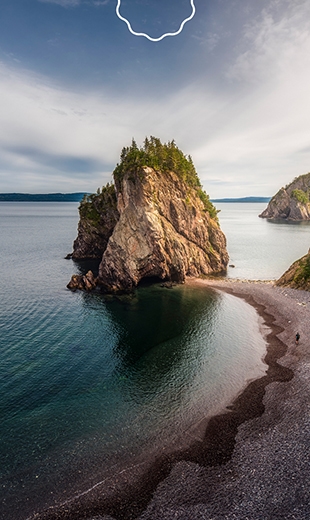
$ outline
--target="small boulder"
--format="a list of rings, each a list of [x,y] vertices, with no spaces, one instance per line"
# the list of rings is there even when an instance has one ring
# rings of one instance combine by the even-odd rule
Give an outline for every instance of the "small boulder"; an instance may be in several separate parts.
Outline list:
[[[89,292],[95,289],[97,285],[97,280],[91,270],[90,270],[85,274],[87,275],[72,275],[70,282],[67,284],[67,288],[73,291],[80,290]]]
[[[90,291],[96,288],[97,282],[92,271],[90,269],[83,278],[83,282],[85,290]]]

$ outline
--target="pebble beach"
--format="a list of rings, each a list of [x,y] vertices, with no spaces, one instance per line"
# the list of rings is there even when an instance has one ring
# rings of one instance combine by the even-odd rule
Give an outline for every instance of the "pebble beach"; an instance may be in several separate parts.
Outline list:
[[[230,460],[226,463],[207,468],[187,462],[178,463],[169,476],[158,488],[151,503],[140,519],[215,519],[262,520],[285,519],[307,520],[310,516],[310,366],[309,336],[310,332],[310,292],[278,287],[271,282],[227,281],[198,281],[189,283],[203,283],[217,290],[226,291],[244,299],[256,308],[270,329],[267,333],[268,351],[274,353],[282,348],[286,351],[278,360],[278,364],[292,372],[288,381],[272,382],[266,385],[262,400],[263,406],[261,415],[240,425],[235,438],[235,445]],[[298,330],[301,337],[299,345],[295,346],[295,335]]]

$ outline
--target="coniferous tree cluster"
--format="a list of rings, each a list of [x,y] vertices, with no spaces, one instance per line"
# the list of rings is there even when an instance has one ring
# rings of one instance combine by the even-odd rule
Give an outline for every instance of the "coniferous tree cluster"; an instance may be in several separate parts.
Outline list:
[[[85,194],[80,204],[79,209],[80,216],[89,220],[95,225],[99,223],[100,219],[100,215],[105,212],[109,208],[116,208],[117,201],[116,200],[115,188],[113,184],[107,183],[107,185],[102,187],[103,188],[98,188],[97,193],[91,194]]]
[[[197,194],[202,201],[205,209],[209,212],[212,218],[216,218],[217,211],[211,202],[207,193],[203,190],[192,159],[190,155],[186,156],[176,145],[174,140],[162,144],[159,138],[152,136],[149,138],[145,138],[143,147],[138,147],[134,138],[130,147],[124,147],[121,153],[120,160],[113,172],[115,182],[120,183],[125,173],[141,173],[141,168],[146,166],[151,167],[164,173],[168,171],[173,171],[187,185],[195,189]]]
[[[217,218],[217,211],[210,200],[208,195],[203,189],[193,163],[192,159],[190,155],[186,156],[176,145],[174,140],[162,144],[159,138],[151,136],[150,138],[145,138],[143,147],[139,148],[133,138],[131,147],[124,147],[121,153],[120,160],[113,172],[113,174],[116,185],[120,186],[123,176],[127,173],[131,173],[133,179],[135,175],[143,175],[142,167],[148,166],[160,171],[164,174],[165,172],[172,171],[188,186],[194,190],[202,202],[205,210],[209,212],[210,216],[215,219]],[[87,218],[95,224],[99,223],[100,219],[100,214],[108,208],[116,207],[116,198],[114,185],[109,183],[101,189],[99,187],[96,194],[86,194],[80,204],[79,210],[81,217]]]
[[[133,138],[131,147],[123,147],[120,158],[121,160],[113,172],[114,178],[120,180],[125,173],[135,170],[140,167],[147,166],[163,172],[168,171],[173,171],[185,182],[189,185],[195,187],[201,187],[199,179],[192,160],[190,156],[185,156],[181,150],[176,145],[174,140],[167,142],[169,143],[162,144],[159,138],[151,136],[150,138],[145,138],[143,147],[139,148]]]

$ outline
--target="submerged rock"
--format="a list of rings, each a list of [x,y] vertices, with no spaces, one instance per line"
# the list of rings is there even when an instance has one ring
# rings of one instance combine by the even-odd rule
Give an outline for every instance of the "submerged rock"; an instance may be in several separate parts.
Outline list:
[[[278,219],[295,221],[308,220],[310,219],[310,203],[309,199],[310,185],[310,173],[295,178],[293,182],[286,186],[281,188],[268,204],[267,208],[258,217],[276,220]]]
[[[106,190],[81,203],[80,212],[79,235],[74,244],[73,258],[89,257],[93,255],[101,256],[97,283],[104,292],[130,292],[144,279],[182,283],[186,276],[198,276],[225,271],[228,261],[225,237],[219,226],[216,210],[203,190],[193,165],[172,142],[163,146],[158,139],[156,143],[158,153],[166,154],[165,163],[156,168],[145,164],[155,162],[146,145],[140,150],[134,145],[122,152],[122,162],[114,171],[115,186],[109,186]],[[174,158],[176,172],[167,167],[170,151]],[[181,157],[180,166],[177,164]]]

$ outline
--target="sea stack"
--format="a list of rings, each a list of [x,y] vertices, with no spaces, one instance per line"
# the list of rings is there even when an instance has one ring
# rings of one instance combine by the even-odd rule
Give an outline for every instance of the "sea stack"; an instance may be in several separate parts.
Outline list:
[[[296,178],[289,184],[285,187],[282,187],[271,199],[267,207],[258,217],[274,220],[284,220],[295,221],[310,220],[310,203],[309,199],[310,187],[310,173],[307,173]]]
[[[173,141],[163,145],[158,138],[145,139],[143,148],[138,148],[134,140],[130,147],[123,148],[120,162],[113,172],[114,184],[108,185],[96,194],[85,197],[79,207],[80,219],[77,238],[74,243],[72,259],[100,258],[99,274],[95,283],[102,291],[110,293],[132,292],[142,280],[167,281],[183,283],[186,276],[202,276],[225,271],[228,263],[225,237],[218,224],[217,211],[202,188],[191,158],[184,155],[177,147]]]

